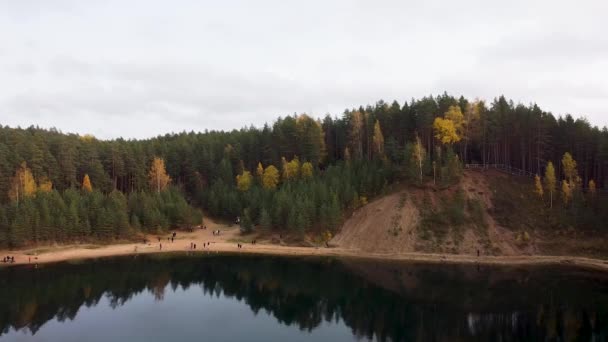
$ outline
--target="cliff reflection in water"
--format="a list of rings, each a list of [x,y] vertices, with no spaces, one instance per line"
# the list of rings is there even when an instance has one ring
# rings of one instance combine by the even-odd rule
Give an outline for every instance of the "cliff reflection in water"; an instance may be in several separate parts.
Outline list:
[[[0,270],[0,337],[11,329],[27,329],[34,334],[49,320],[74,320],[82,306],[93,307],[106,295],[113,307],[129,305],[129,300],[145,291],[152,292],[157,300],[163,300],[165,292],[181,288],[199,291],[192,286],[202,288],[202,293],[244,303],[255,313],[265,309],[282,325],[295,325],[303,330],[312,331],[324,322],[343,322],[356,336],[370,339],[398,341],[415,340],[517,340],[606,341],[608,334],[608,276],[584,270],[560,267],[492,268],[486,267],[400,263],[346,259],[291,258],[252,256],[176,256],[158,255],[104,259],[73,264],[56,264],[38,268],[11,268]]]

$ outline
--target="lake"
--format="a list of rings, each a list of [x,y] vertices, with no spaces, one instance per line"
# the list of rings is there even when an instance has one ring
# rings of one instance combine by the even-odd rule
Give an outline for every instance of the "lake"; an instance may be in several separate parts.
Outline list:
[[[0,269],[0,341],[290,341],[533,341],[608,341],[608,274],[565,266],[502,267],[467,265],[425,264],[356,259],[227,255],[166,255],[134,256],[43,265],[39,268],[17,267]]]

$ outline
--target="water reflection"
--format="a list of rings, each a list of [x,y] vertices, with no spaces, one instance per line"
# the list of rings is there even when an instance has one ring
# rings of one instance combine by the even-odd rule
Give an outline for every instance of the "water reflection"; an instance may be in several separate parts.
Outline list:
[[[105,259],[74,264],[47,265],[37,269],[25,268],[0,269],[0,337],[11,329],[26,330],[35,335],[44,324],[55,319],[60,322],[78,319],[79,309],[96,307],[105,297],[113,308],[128,306],[133,298],[149,292],[158,301],[165,301],[166,291],[202,289],[204,295],[242,303],[254,313],[267,312],[280,324],[311,332],[325,324],[345,324],[355,337],[385,341],[440,341],[473,340],[512,341],[518,340],[605,341],[608,335],[608,279],[606,275],[578,269],[550,267],[516,268],[478,268],[474,266],[430,265],[354,260],[241,256],[173,256],[164,255]]]

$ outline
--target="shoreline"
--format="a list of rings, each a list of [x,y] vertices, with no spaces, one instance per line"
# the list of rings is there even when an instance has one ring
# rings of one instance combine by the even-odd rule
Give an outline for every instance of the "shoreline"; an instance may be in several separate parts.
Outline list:
[[[549,256],[533,255],[511,256],[482,256],[454,254],[420,253],[374,253],[340,248],[283,246],[267,244],[257,244],[243,243],[241,248],[237,248],[237,242],[217,241],[211,241],[209,248],[202,248],[203,244],[199,241],[194,241],[198,248],[193,250],[188,247],[191,242],[177,241],[173,243],[166,243],[162,241],[164,249],[160,250],[159,243],[144,245],[140,243],[117,244],[91,248],[79,246],[60,246],[55,250],[41,253],[36,256],[26,254],[31,250],[11,251],[0,251],[1,258],[7,255],[15,256],[15,263],[0,263],[0,267],[42,264],[130,255],[184,252],[197,253],[248,254],[284,256],[319,256],[342,257],[394,261],[454,264],[473,264],[510,266],[535,265],[555,265],[572,266],[608,272],[608,260],[597,259],[573,256]]]

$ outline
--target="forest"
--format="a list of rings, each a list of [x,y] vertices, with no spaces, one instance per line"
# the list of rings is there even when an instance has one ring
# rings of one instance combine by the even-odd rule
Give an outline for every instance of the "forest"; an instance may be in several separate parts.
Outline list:
[[[380,101],[373,105],[345,110],[343,115],[316,119],[306,114],[285,116],[261,127],[246,127],[229,131],[182,132],[141,140],[101,140],[89,135],[63,133],[56,129],[0,127],[0,247],[16,247],[44,241],[84,241],[92,239],[132,238],[140,232],[158,232],[200,224],[203,211],[210,216],[232,220],[239,216],[242,230],[248,231],[258,227],[303,233],[313,231],[331,235],[339,226],[345,213],[367,203],[372,198],[387,191],[395,181],[407,181],[421,185],[431,182],[436,186],[448,186],[457,181],[464,164],[499,164],[520,169],[537,175],[535,191],[552,207],[554,195],[561,198],[560,205],[567,206],[578,198],[577,193],[600,191],[608,185],[608,130],[591,125],[587,120],[566,115],[557,117],[533,104],[516,104],[500,95],[490,103],[444,94],[401,103]]]

